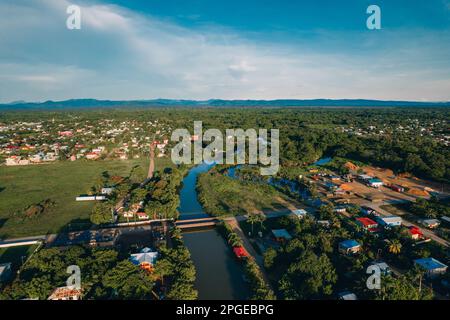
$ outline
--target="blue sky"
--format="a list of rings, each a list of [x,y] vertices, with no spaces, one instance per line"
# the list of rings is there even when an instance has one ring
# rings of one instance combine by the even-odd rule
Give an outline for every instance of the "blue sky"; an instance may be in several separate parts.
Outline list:
[[[330,98],[354,98],[435,101],[450,100],[450,0],[386,0],[321,0],[315,1],[275,0],[150,0],[80,1],[56,0],[1,0],[0,8],[0,102],[58,100],[75,98],[124,99],[150,99],[155,98],[198,99],[221,98],[225,99]],[[82,30],[69,30],[65,27],[66,9],[71,3],[81,6]],[[366,9],[372,3],[381,7],[382,29],[373,31],[366,29]]]

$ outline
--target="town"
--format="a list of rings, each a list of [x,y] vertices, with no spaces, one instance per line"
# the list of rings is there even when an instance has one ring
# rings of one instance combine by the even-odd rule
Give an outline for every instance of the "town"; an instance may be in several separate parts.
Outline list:
[[[358,134],[341,129],[337,119],[346,122],[351,113],[354,122],[365,128],[364,115],[352,110],[274,110],[265,118],[266,109],[236,110],[226,116],[222,110],[207,109],[195,111],[181,108],[169,117],[165,109],[108,111],[108,120],[102,120],[103,110],[77,111],[40,114],[41,121],[17,122],[15,114],[5,113],[2,129],[1,199],[6,204],[1,210],[1,227],[2,299],[249,299],[447,299],[450,290],[448,275],[450,234],[449,189],[445,178],[424,179],[430,169],[409,165],[414,154],[397,154],[405,157],[404,166],[395,165],[389,168],[390,160],[385,158],[385,168],[374,153],[363,150],[355,157],[352,146],[346,154],[344,144],[360,144],[359,149],[368,141],[384,144],[388,137],[360,129]],[[174,142],[168,140],[172,129],[192,126],[190,119],[193,113],[211,127],[223,128],[229,121],[246,120],[244,128],[259,127],[274,116],[282,129],[280,135],[280,171],[274,176],[261,176],[258,164],[213,164],[189,165],[173,163],[169,156]],[[375,116],[374,127],[378,122],[410,121],[399,114],[431,114],[422,109],[377,110],[369,109]],[[81,265],[82,275],[81,289],[63,285],[67,276],[62,268],[71,264]],[[382,290],[371,290],[366,285],[370,265],[380,269]],[[438,161],[446,144],[436,140],[430,156]],[[444,109],[435,109],[428,124],[440,122],[448,112]],[[288,144],[307,138],[306,144],[316,141],[315,145],[298,144],[293,154]],[[46,261],[59,261],[51,271],[45,271]],[[13,192],[20,180],[25,198]],[[203,257],[213,257],[223,250],[227,253],[216,257],[217,265]],[[209,283],[219,282],[222,289],[219,293]],[[434,135],[422,135],[423,143],[434,139]],[[224,269],[223,263],[234,265],[232,270]],[[132,286],[115,282],[120,277]],[[418,133],[404,132],[405,139]],[[122,273],[127,268],[134,271],[126,276]],[[191,135],[190,141],[193,145],[198,139]],[[92,263],[103,260],[101,268]],[[293,117],[299,121],[286,125]],[[396,136],[399,144],[403,136]]]

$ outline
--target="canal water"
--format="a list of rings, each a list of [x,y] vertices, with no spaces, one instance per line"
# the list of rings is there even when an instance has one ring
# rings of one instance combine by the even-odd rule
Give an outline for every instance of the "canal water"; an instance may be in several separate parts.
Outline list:
[[[249,297],[250,291],[243,277],[243,270],[232,254],[225,241],[215,228],[184,232],[183,235],[184,241],[191,254],[197,273],[196,281],[195,285],[199,293],[199,299],[211,300],[226,299],[245,299]],[[208,217],[197,198],[196,184],[198,175],[209,170],[212,165],[202,164],[190,170],[190,171],[183,181],[183,186],[180,192],[180,205],[178,209],[180,213],[180,219],[190,219],[195,218]]]

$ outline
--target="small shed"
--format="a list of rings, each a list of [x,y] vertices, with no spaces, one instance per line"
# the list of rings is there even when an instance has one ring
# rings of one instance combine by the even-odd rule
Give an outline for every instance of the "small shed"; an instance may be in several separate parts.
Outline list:
[[[339,252],[346,255],[358,253],[361,249],[361,245],[355,240],[351,239],[347,240],[345,240],[339,243],[338,248]]]

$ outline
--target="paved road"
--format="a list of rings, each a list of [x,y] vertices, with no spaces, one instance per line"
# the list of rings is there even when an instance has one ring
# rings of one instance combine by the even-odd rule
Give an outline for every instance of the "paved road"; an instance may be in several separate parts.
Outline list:
[[[21,237],[19,238],[7,239],[0,241],[0,247],[3,248],[18,246],[29,245],[37,243],[46,240],[48,236],[52,236],[50,235],[38,235],[40,236]]]
[[[149,180],[153,178],[154,170],[155,166],[154,165],[154,157],[155,145],[152,143],[150,146],[150,161],[148,173],[147,178],[147,180]]]
[[[403,218],[402,224],[407,227],[413,226],[417,227],[421,229],[424,236],[431,239],[440,244],[447,247],[450,247],[450,242],[438,236],[432,231],[409,221],[404,220]],[[375,210],[381,214],[385,216],[391,216],[395,214],[392,214],[379,206],[386,205],[386,203],[376,204],[378,203],[368,203],[367,206]]]

